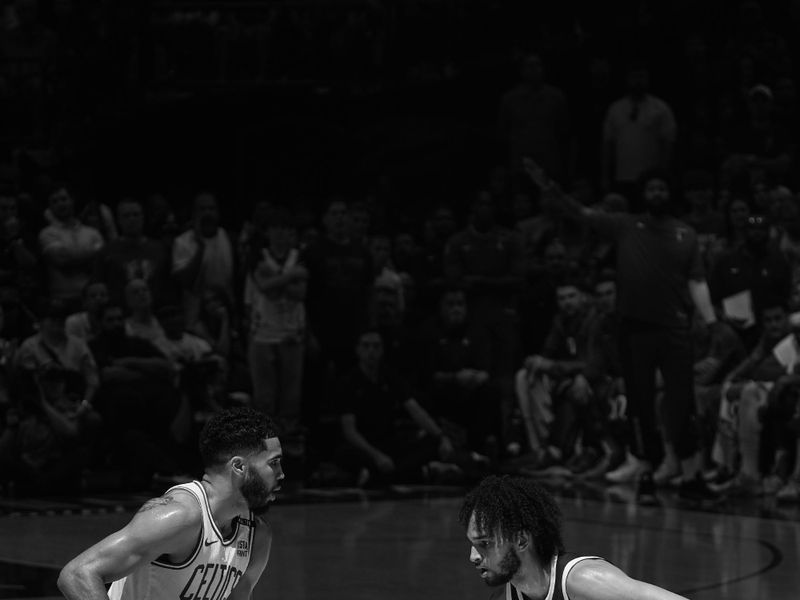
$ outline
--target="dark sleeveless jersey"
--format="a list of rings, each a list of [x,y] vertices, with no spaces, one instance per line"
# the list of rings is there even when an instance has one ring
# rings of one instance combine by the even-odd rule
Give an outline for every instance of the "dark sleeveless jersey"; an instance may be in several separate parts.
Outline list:
[[[566,590],[566,582],[570,571],[575,565],[584,560],[605,560],[600,557],[594,556],[582,556],[572,553],[561,553],[552,559],[550,571],[550,585],[545,600],[570,600]],[[529,600],[527,596],[518,591],[511,583],[507,583],[506,585],[498,588],[490,595],[490,600]]]

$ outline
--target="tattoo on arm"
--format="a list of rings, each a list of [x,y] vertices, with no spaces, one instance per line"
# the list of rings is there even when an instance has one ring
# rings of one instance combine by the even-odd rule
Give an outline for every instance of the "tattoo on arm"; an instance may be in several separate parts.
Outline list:
[[[171,496],[162,496],[164,497],[154,498],[149,500],[140,508],[138,512],[141,513],[146,512],[150,510],[159,506],[163,506],[174,502],[174,498]]]

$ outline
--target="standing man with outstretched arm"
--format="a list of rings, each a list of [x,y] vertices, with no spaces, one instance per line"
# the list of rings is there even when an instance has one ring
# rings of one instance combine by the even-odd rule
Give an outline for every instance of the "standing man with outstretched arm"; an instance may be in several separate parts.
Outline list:
[[[248,600],[268,561],[272,539],[271,530],[263,516],[284,478],[281,463],[281,446],[273,426],[266,416],[252,409],[230,409],[217,414],[207,423],[200,436],[200,452],[206,468],[203,479],[171,488],[163,496],[148,501],[125,527],[86,550],[66,565],[59,576],[58,585],[67,600],[174,600],[178,598],[203,598],[207,600]]]
[[[686,498],[701,499],[712,495],[701,478],[695,415],[691,321],[693,310],[697,310],[704,322],[716,332],[716,316],[711,302],[695,231],[669,214],[670,200],[669,177],[663,172],[651,171],[643,175],[640,181],[646,213],[639,215],[607,214],[584,206],[566,194],[532,161],[525,160],[526,170],[550,201],[557,202],[568,212],[587,221],[591,227],[615,241],[617,246],[618,310],[620,317],[620,349],[628,403],[628,412],[632,427],[630,445],[632,454],[620,468],[606,474],[606,479],[616,483],[638,480],[640,500],[654,501],[654,481],[665,481],[682,475],[681,494]],[[659,434],[655,403],[657,371],[661,373],[664,382],[663,421],[664,445]]]

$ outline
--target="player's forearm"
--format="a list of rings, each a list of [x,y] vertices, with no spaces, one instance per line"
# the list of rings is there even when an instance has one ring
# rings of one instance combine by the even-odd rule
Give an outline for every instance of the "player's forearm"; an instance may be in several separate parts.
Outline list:
[[[63,595],[68,600],[108,600],[108,596],[104,582],[100,577],[93,573],[73,568],[68,565],[60,573],[57,583],[59,589]]]
[[[716,315],[711,300],[710,290],[706,281],[702,280],[697,281],[691,280],[688,285],[691,298],[696,308],[703,319],[704,323],[709,324],[716,322]]]

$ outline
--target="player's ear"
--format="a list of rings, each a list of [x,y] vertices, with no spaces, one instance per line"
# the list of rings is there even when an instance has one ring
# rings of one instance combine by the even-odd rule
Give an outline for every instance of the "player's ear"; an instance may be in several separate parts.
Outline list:
[[[245,461],[243,457],[239,456],[234,456],[229,460],[229,464],[232,470],[236,475],[243,476],[246,468]]]
[[[517,548],[521,551],[527,551],[531,546],[531,536],[529,532],[525,531],[522,531],[517,534],[516,540],[516,544]]]

